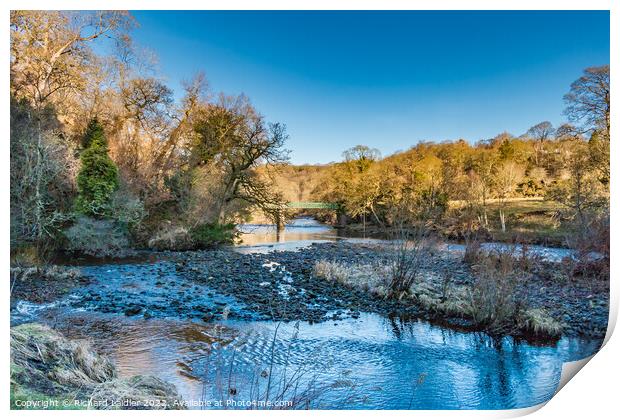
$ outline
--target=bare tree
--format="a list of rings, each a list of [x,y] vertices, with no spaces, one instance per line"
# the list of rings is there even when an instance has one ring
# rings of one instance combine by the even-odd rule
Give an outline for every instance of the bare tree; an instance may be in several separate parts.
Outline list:
[[[244,96],[236,98],[221,97],[218,104],[209,106],[198,120],[195,126],[197,137],[192,150],[192,165],[197,166],[212,164],[219,168],[222,178],[221,189],[218,200],[218,222],[223,223],[226,217],[226,207],[234,201],[241,200],[258,207],[267,213],[277,215],[283,205],[281,195],[274,192],[256,173],[256,168],[260,165],[272,165],[285,162],[288,158],[288,151],[283,148],[285,142],[288,137],[285,125],[278,123],[266,123],[263,117],[252,107]]]
[[[10,62],[11,82],[11,91],[14,96],[28,98],[36,109],[40,109],[51,96],[66,90],[78,90],[84,87],[84,70],[92,56],[86,44],[105,35],[111,37],[119,31],[129,28],[133,24],[128,12],[74,12],[52,11],[11,11],[11,58]]]
[[[482,150],[473,163],[473,168],[476,175],[475,180],[477,181],[475,185],[482,205],[482,223],[486,228],[488,225],[487,201],[490,197],[493,186],[495,181],[494,176],[497,164],[496,158],[487,150]]]
[[[416,220],[412,220],[410,216],[412,212],[411,207],[416,204],[405,200],[394,211],[394,222],[391,230],[394,247],[392,256],[391,275],[388,286],[388,296],[400,299],[411,293],[411,288],[419,281],[423,263],[428,257],[433,245],[428,222]]]
[[[610,127],[610,69],[609,65],[595,67],[590,67],[584,70],[584,74],[572,84],[570,90],[564,97],[567,106],[565,112],[570,121],[581,125],[581,129],[585,132],[590,132],[595,129],[604,130],[605,135],[609,137]]]
[[[530,137],[540,142],[543,142],[549,139],[553,135],[555,131],[552,124],[548,121],[544,121],[533,126],[529,129],[526,134]]]
[[[581,141],[577,141],[574,148],[571,150],[566,159],[566,165],[570,172],[570,176],[565,179],[559,181],[548,191],[548,198],[556,201],[562,204],[569,209],[573,213],[577,220],[579,229],[582,233],[586,231],[594,214],[603,209],[608,208],[609,191],[597,178],[596,173],[593,169],[593,163],[590,156],[590,152],[586,143]]]
[[[543,149],[544,142],[548,140],[555,132],[552,124],[548,121],[544,121],[533,126],[526,132],[526,135],[533,139],[537,141],[534,145],[535,153],[535,163],[537,166],[539,165],[540,155]]]
[[[573,125],[569,123],[564,123],[557,128],[556,133],[556,138],[560,140],[565,139],[569,139],[581,136],[580,131]]]
[[[499,212],[501,227],[504,233],[506,230],[506,216],[505,211],[508,197],[511,197],[515,190],[518,182],[524,177],[524,169],[513,161],[507,161],[498,166],[495,176],[495,185],[496,191],[499,201]]]
[[[360,172],[364,171],[374,162],[380,159],[381,156],[379,150],[377,149],[362,145],[358,145],[349,149],[348,149],[343,152],[343,156],[346,162],[350,164],[355,165]]]

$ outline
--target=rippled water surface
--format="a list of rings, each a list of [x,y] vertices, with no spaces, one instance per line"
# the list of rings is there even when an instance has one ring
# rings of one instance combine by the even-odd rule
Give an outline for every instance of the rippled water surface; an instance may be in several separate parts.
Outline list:
[[[316,396],[312,405],[316,408],[463,409],[494,409],[530,406],[546,401],[555,391],[560,375],[562,362],[585,357],[596,351],[598,343],[564,338],[554,347],[538,347],[505,339],[498,343],[481,334],[453,332],[420,321],[406,322],[363,313],[359,319],[309,325],[305,323],[240,322],[227,321],[211,324],[173,320],[148,320],[99,315],[83,312],[66,312],[59,314],[52,311],[47,321],[72,338],[93,338],[96,347],[114,360],[121,376],[149,373],[174,383],[186,399],[217,399],[226,397],[230,386],[238,399],[251,398],[257,389],[267,389],[270,368],[274,396],[284,374],[295,378],[296,394],[290,391],[284,397],[311,392]]]
[[[305,408],[304,399],[312,399],[311,408],[355,409],[499,409],[531,406],[548,400],[556,389],[561,372],[562,363],[587,357],[598,349],[600,342],[564,337],[554,346],[537,346],[507,338],[497,342],[483,334],[457,332],[417,320],[406,322],[363,312],[359,318],[310,324],[303,322],[276,323],[268,321],[219,321],[206,323],[198,320],[180,320],[172,316],[148,319],[92,312],[88,307],[78,307],[69,295],[61,301],[42,306],[20,301],[12,311],[12,322],[40,321],[55,327],[70,337],[91,339],[96,347],[114,360],[121,376],[152,374],[174,383],[187,400],[250,399],[262,398],[294,400],[297,408]],[[109,264],[83,268],[101,282],[88,287],[117,287],[120,294],[125,287],[149,287],[168,262],[144,262],[129,264]],[[337,236],[334,230],[311,221],[301,219],[288,232],[283,247],[300,247],[317,240],[335,240]],[[279,243],[268,243],[274,234],[265,226],[245,234],[246,245],[240,247],[240,252],[263,252],[273,250]]]

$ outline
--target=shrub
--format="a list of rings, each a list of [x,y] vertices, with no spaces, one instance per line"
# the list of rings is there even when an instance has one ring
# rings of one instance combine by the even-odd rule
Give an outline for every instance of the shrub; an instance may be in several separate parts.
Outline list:
[[[562,334],[562,325],[549,316],[544,310],[530,307],[527,298],[528,283],[532,273],[537,271],[540,263],[539,258],[528,256],[527,247],[522,246],[520,255],[516,253],[517,249],[516,246],[507,249],[483,254],[477,266],[478,272],[477,279],[469,288],[469,313],[472,319],[476,324],[492,334],[517,334],[537,338],[556,339]]]
[[[559,338],[562,334],[563,328],[561,324],[552,318],[543,309],[527,309],[520,314],[518,319],[517,326],[522,333],[535,337],[550,338]]]
[[[484,227],[482,215],[484,210],[479,206],[469,203],[464,206],[452,208],[443,219],[439,227],[442,237],[449,239],[468,242],[474,240],[483,241],[492,238],[487,228]]]
[[[112,220],[99,220],[84,216],[78,218],[74,224],[64,232],[67,240],[66,250],[96,257],[118,257],[127,255],[129,243],[125,229],[116,222]]]
[[[22,246],[11,248],[11,254],[10,258],[11,266],[44,266],[48,262],[46,258],[43,258],[37,247],[30,245],[32,246]]]
[[[205,223],[191,228],[190,233],[191,237],[197,247],[202,248],[207,248],[219,245],[228,244],[234,244],[235,241],[238,235],[235,224],[227,224]]]
[[[424,260],[428,257],[433,245],[427,227],[422,225],[408,227],[401,227],[396,229],[395,245],[395,249],[392,255],[391,274],[391,280],[388,285],[389,296],[401,298],[410,292],[412,286],[418,281],[418,277]]]
[[[148,247],[157,250],[166,250],[181,251],[190,250],[195,248],[195,244],[189,231],[186,227],[172,225],[168,224],[157,232],[148,242]]]
[[[594,217],[583,229],[575,233],[572,237],[567,239],[568,245],[576,251],[575,259],[571,262],[572,267],[572,275],[593,280],[600,280],[600,283],[605,285],[609,283],[610,269],[610,220],[608,211]]]
[[[57,129],[59,124],[51,108],[47,107],[37,111],[26,101],[18,101],[11,96],[10,111],[10,234],[11,253],[19,247],[31,247],[39,255],[35,255],[36,259],[46,260],[55,249],[57,234],[65,221],[58,215],[70,209],[72,202],[68,198],[73,194],[76,169],[79,163],[75,156],[75,150],[73,144],[65,139]]]
[[[111,214],[114,219],[131,229],[135,228],[143,221],[147,214],[142,201],[131,194],[127,191],[123,190],[119,190],[113,194],[111,205]]]
[[[523,280],[523,275],[514,264],[514,258],[510,250],[496,254],[491,254],[480,263],[478,276],[471,289],[471,299],[472,317],[475,323],[486,327],[490,332],[505,333],[511,333],[514,328],[517,315],[523,305],[517,294],[517,287]]]
[[[480,262],[484,256],[484,254],[481,248],[481,242],[476,239],[467,239],[465,245],[465,249],[463,258],[463,262],[470,265],[474,265]]]
[[[113,193],[117,190],[119,185],[118,170],[115,164],[108,155],[107,141],[102,128],[94,118],[90,123],[82,144],[87,147],[80,155],[81,167],[77,177],[78,196],[75,205],[77,211],[88,216],[101,217],[110,215],[110,207]]]

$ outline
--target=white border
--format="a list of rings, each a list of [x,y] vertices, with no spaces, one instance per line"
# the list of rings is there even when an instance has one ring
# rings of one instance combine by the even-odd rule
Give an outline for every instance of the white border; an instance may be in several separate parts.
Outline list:
[[[89,1],[63,0],[25,0],[21,1],[9,1],[8,8],[23,9],[48,9],[81,10],[117,9],[130,10],[142,9],[151,10],[159,9],[164,10],[179,10],[183,9],[194,10],[202,9],[207,10],[358,10],[609,10],[612,0],[565,0],[561,1],[545,0],[429,0],[316,0],[312,1],[306,0],[270,0],[256,1],[248,0],[206,1],[188,0],[169,1],[163,0],[110,0],[106,1],[96,0]]]
[[[584,371],[579,373],[579,379],[572,381],[553,398],[543,410],[537,411],[540,407],[517,410],[495,411],[362,411],[354,412],[315,411],[290,413],[240,412],[187,412],[180,415],[185,417],[234,418],[278,417],[282,416],[334,418],[353,415],[364,418],[387,415],[400,418],[503,418],[519,416],[538,411],[532,418],[607,418],[617,410],[617,391],[620,345],[617,338],[609,340],[609,335],[615,325],[618,309],[617,279],[614,274],[619,267],[616,256],[617,235],[613,235],[616,229],[615,216],[618,210],[619,190],[615,168],[620,164],[618,155],[620,148],[614,142],[620,140],[620,131],[614,123],[620,120],[619,112],[614,106],[612,113],[612,212],[612,309],[606,346],[592,360]],[[9,36],[8,13],[10,9],[61,9],[68,10],[91,9],[152,9],[171,10],[175,9],[250,10],[264,9],[313,10],[353,10],[357,9],[374,10],[380,9],[405,10],[611,10],[611,68],[613,81],[618,76],[620,45],[619,21],[620,11],[620,2],[609,0],[569,0],[559,1],[537,0],[471,0],[399,1],[395,0],[375,1],[302,0],[292,1],[275,0],[253,1],[236,0],[204,1],[177,0],[173,1],[156,0],[146,1],[128,0],[90,1],[60,0],[50,1],[35,0],[13,1],[4,2],[4,41],[1,45],[4,62],[2,69],[5,89],[9,87]],[[4,238],[0,251],[6,280],[2,292],[0,312],[6,315],[2,321],[3,330],[8,343],[9,325],[8,309],[9,223],[9,102],[6,95],[1,104],[1,115],[4,138],[1,144],[3,164],[2,185],[2,214]],[[42,415],[52,418],[83,417],[84,412],[9,412],[9,350],[7,344],[0,348],[1,369],[0,376],[6,380],[4,390],[0,394],[0,410],[8,410],[10,416],[37,418]],[[129,412],[88,412],[89,416],[104,417],[117,416],[125,418],[178,415],[178,413],[133,411]],[[616,83],[612,83],[613,98],[617,97]]]

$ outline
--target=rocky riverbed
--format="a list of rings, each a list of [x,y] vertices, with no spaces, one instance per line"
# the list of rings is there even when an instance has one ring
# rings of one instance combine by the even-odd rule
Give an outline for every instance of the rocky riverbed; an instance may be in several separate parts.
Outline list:
[[[191,319],[206,322],[222,319],[304,321],[314,323],[358,317],[364,312],[441,322],[435,314],[425,311],[410,300],[397,301],[381,299],[357,288],[348,287],[316,278],[313,273],[314,262],[321,260],[335,261],[346,264],[389,264],[389,250],[379,244],[363,244],[341,241],[312,245],[299,251],[283,251],[258,254],[237,252],[232,248],[210,251],[157,254],[155,263],[110,264],[81,267],[81,273],[91,281],[87,284],[78,284],[67,292],[65,299],[58,304],[100,312],[123,314],[130,317]],[[605,336],[608,314],[608,287],[569,281],[563,277],[560,263],[541,262],[522,294],[531,307],[545,309],[549,315],[563,324],[565,335],[599,338]],[[421,273],[430,282],[440,282],[448,272],[451,287],[465,286],[474,282],[474,274],[469,265],[463,263],[461,253],[438,250],[423,261]],[[12,302],[16,312],[28,313],[27,297],[20,293],[20,300]]]

